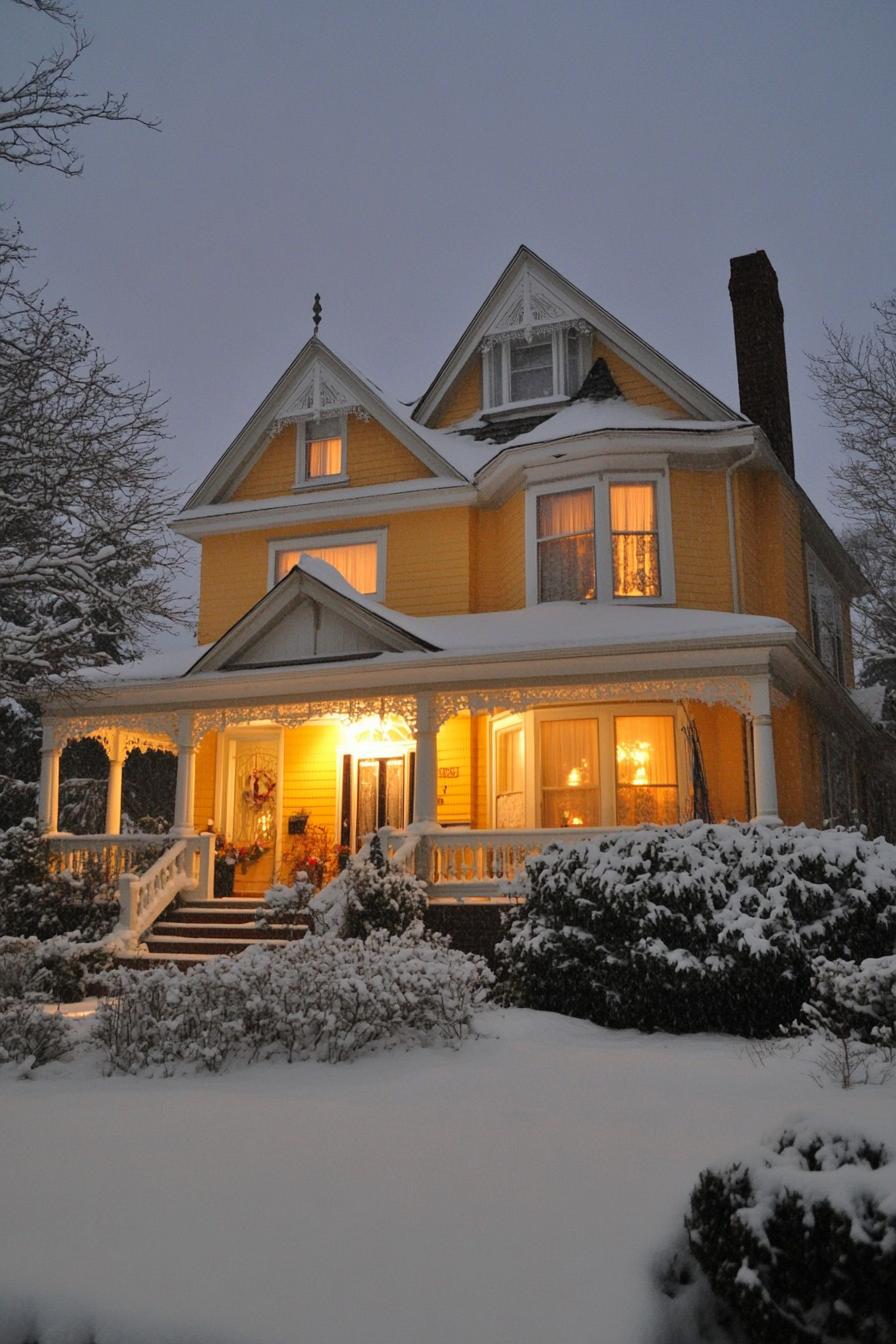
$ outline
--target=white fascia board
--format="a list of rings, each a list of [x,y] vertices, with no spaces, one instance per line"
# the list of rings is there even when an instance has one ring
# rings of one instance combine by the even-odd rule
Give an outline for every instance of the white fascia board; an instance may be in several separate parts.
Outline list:
[[[634,681],[648,677],[749,676],[767,674],[777,650],[797,650],[798,634],[792,629],[755,636],[728,636],[606,648],[510,651],[491,654],[429,653],[382,654],[366,663],[301,665],[285,669],[199,673],[163,681],[130,682],[96,691],[82,707],[66,702],[46,707],[49,714],[131,712],[168,707],[202,709],[242,704],[373,697],[383,694],[410,694],[422,690],[509,687],[525,684],[561,685],[594,680]]]
[[[316,359],[356,392],[358,403],[436,474],[464,481],[464,477],[421,436],[415,433],[377,394],[374,386],[347,365],[317,338],[308,341],[186,503],[185,511],[189,512],[203,504],[211,503],[222,490],[233,489],[251,468],[266,445],[266,434],[278,408],[283,405],[292,387],[300,381],[307,365]]]
[[[742,417],[681,370],[595,301],[585,294],[528,247],[521,245],[480,307],[429,388],[414,408],[413,417],[425,424],[451,384],[474,353],[489,319],[507,297],[521,267],[526,264],[541,269],[550,283],[564,290],[586,321],[595,328],[608,347],[646,376],[675,400],[697,415],[713,420],[738,420]]]
[[[295,526],[337,520],[348,520],[449,507],[474,505],[479,497],[475,486],[450,482],[434,484],[429,478],[422,482],[409,482],[406,490],[386,492],[375,486],[346,491],[318,492],[318,498],[280,498],[252,501],[250,506],[238,508],[225,504],[186,510],[172,519],[169,525],[173,531],[194,541],[206,536],[269,527]]]

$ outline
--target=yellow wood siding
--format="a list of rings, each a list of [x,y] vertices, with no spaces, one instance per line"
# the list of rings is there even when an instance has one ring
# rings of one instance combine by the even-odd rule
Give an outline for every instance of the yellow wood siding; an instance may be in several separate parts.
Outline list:
[[[805,638],[810,639],[804,553],[798,500],[788,485],[776,471],[739,471],[734,476],[734,497],[742,608],[745,612],[777,617],[793,624]]]
[[[592,347],[592,359],[604,358],[615,381],[624,398],[639,405],[664,409],[679,418],[689,418],[689,413],[646,377],[609,349],[596,335]]]
[[[347,425],[347,463],[348,485],[364,486],[431,477],[433,473],[387,430],[373,418],[367,421],[349,415]],[[266,447],[262,454],[230,496],[234,500],[262,499],[291,494],[295,486],[296,470],[296,426],[290,425],[281,430]]]
[[[308,825],[327,828],[329,845],[334,845],[338,839],[337,788],[339,773],[338,748],[341,730],[337,724],[306,724],[298,728],[284,730],[284,769],[281,796],[281,813],[280,822],[284,855],[290,844],[286,821],[291,814],[303,811],[310,813]]]
[[[473,556],[473,518],[471,509],[460,507],[364,518],[348,524],[342,520],[264,530],[237,532],[207,537],[203,540],[200,589],[199,643],[216,640],[257,602],[267,590],[268,562],[268,541],[382,528],[387,529],[386,605],[411,615],[464,613],[470,610],[471,567]]]
[[[437,738],[438,780],[437,787],[438,809],[438,821],[444,825],[472,825],[472,722],[469,714],[462,714],[446,721],[439,730]]]
[[[216,732],[209,732],[200,742],[196,754],[193,826],[198,831],[205,831],[210,820],[214,821],[215,829],[221,829],[221,820],[215,814],[215,804],[217,737]]]
[[[797,694],[782,706],[773,705],[772,714],[779,813],[785,824],[795,825],[803,822],[811,826],[821,826],[821,770],[819,736],[820,727],[817,716],[802,694]]]
[[[676,589],[676,606],[725,611],[733,610],[725,483],[723,472],[670,470],[670,486]]]
[[[430,422],[433,427],[441,428],[469,419],[478,414],[482,407],[482,356],[477,352],[469,360],[443,398]]]
[[[697,727],[705,767],[711,807],[714,820],[719,821],[730,819],[747,820],[749,813],[743,719],[735,709],[720,705],[713,706],[691,701],[684,706]],[[690,791],[691,781],[685,781],[685,798]]]
[[[510,610],[525,607],[525,495],[521,490],[496,510],[477,510],[476,529],[477,540],[474,591],[475,609],[481,611]]]

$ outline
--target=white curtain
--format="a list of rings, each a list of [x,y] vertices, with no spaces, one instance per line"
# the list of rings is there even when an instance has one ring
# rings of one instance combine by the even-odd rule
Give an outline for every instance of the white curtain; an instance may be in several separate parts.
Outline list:
[[[655,488],[652,483],[616,484],[610,486],[610,500],[614,579],[614,597],[643,596],[657,596],[660,592],[658,546],[656,522]]]
[[[644,715],[640,716],[616,716],[615,721],[615,739],[617,798],[617,825],[634,825],[649,822],[657,824],[674,824],[678,819],[678,800],[675,722],[673,716]]]
[[[594,506],[593,489],[540,495],[537,502],[539,593],[539,601],[579,600],[595,597]]]
[[[278,581],[297,564],[301,556],[305,555],[322,560],[334,567],[357,592],[366,595],[374,595],[377,589],[377,542],[367,542],[337,546],[277,551],[276,576]]]
[[[598,760],[598,725],[595,719],[559,719],[541,722],[541,753],[542,825],[548,827],[599,825]]]
[[[310,440],[307,445],[307,467],[306,474],[308,478],[332,476],[341,474],[342,468],[342,441],[340,437]]]
[[[524,737],[521,725],[498,730],[495,735],[496,793],[495,804],[496,824],[499,828],[520,827],[524,826]]]

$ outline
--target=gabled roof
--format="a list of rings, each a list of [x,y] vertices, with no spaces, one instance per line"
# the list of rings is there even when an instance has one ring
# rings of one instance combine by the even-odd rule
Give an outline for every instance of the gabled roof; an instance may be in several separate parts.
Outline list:
[[[415,420],[426,423],[478,347],[493,334],[518,329],[523,332],[539,326],[580,319],[592,326],[607,346],[697,418],[728,421],[744,419],[683,372],[590,297],[576,287],[528,247],[521,244],[412,413]]]
[[[310,415],[330,415],[354,409],[375,419],[399,440],[435,477],[464,481],[464,474],[437,450],[442,435],[412,421],[409,411],[329,349],[318,337],[311,337],[184,506],[184,511],[216,503],[237,485],[265,449],[277,427]]]
[[[296,566],[193,663],[186,675],[218,671],[235,671],[375,657],[384,652],[434,651],[437,647],[391,619],[377,604],[367,603],[327,564],[304,557],[300,566]]]

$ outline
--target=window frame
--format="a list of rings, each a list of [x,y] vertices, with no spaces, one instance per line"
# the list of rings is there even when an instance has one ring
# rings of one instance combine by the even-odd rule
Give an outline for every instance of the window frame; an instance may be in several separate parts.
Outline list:
[[[335,415],[323,417],[317,421],[311,418],[305,418],[296,423],[295,471],[294,488],[315,488],[348,482],[347,461],[347,415],[336,413]],[[314,426],[328,421],[335,421],[338,427],[338,436],[341,442],[341,465],[339,473],[323,476],[308,476],[307,471],[307,452],[309,443],[315,440],[308,435],[308,430]],[[320,435],[320,437],[335,438],[336,434]]]
[[[509,333],[495,338],[487,349],[482,350],[483,370],[483,410],[490,413],[518,409],[522,407],[537,407],[567,401],[571,399],[568,351],[568,340],[573,327],[565,326],[545,332],[534,331],[530,342],[520,333]],[[510,399],[511,377],[511,350],[520,346],[549,344],[552,352],[552,392],[544,397],[519,400]],[[577,333],[578,368],[575,381],[575,391],[579,390],[591,364],[592,334],[590,330]],[[501,400],[493,400],[495,383],[496,361],[500,369]]]
[[[387,528],[358,531],[325,533],[287,538],[269,539],[268,544],[268,592],[278,581],[276,574],[278,552],[294,550],[311,550],[326,547],[359,545],[376,543],[377,584],[375,593],[362,595],[379,602],[385,602],[387,550]]]
[[[805,549],[806,563],[807,605],[812,648],[818,660],[827,673],[842,686],[847,685],[847,670],[845,601],[841,587],[815,552],[807,545]],[[832,644],[834,652],[834,667],[829,666],[822,653],[820,631],[816,630],[817,597],[822,586],[828,589],[835,618]]]
[[[594,492],[595,597],[572,600],[594,601],[602,605],[674,605],[676,597],[669,473],[664,469],[651,468],[640,471],[618,469],[530,486],[526,492],[525,546],[526,550],[526,602],[531,606],[542,604],[539,592],[537,500],[543,495],[591,488]],[[614,590],[610,485],[647,483],[654,485],[660,581],[660,593],[655,596],[615,597]]]

